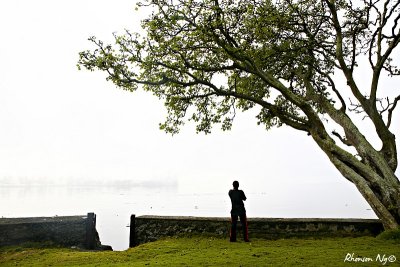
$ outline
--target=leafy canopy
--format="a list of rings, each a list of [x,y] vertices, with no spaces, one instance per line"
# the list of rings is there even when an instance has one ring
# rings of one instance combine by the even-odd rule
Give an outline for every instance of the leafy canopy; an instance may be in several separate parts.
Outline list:
[[[139,4],[140,7],[150,6],[154,9],[150,17],[141,23],[146,35],[126,31],[123,35],[115,35],[115,46],[107,45],[93,37],[89,39],[98,46],[95,50],[80,53],[79,64],[90,70],[100,69],[109,73],[108,78],[124,90],[135,91],[140,84],[146,90],[165,100],[169,116],[160,128],[176,134],[186,118],[197,123],[197,131],[209,133],[213,124],[222,124],[222,130],[230,129],[237,109],[244,111],[258,106],[258,124],[263,124],[267,129],[284,124],[306,132],[321,122],[319,116],[335,106],[346,112],[346,103],[342,94],[335,84],[333,73],[339,69],[345,74],[351,93],[355,96],[354,105],[365,109],[364,100],[369,99],[375,104],[377,89],[371,89],[371,96],[364,96],[353,80],[352,75],[360,55],[368,56],[372,68],[379,67],[393,75],[399,75],[399,70],[388,57],[399,42],[398,33],[398,18],[389,22],[390,15],[399,13],[399,3],[388,1],[384,2],[385,13],[380,13],[376,7],[379,2],[359,1],[355,5],[352,1],[272,0],[152,0]],[[388,125],[399,97],[381,109],[389,113]],[[392,29],[384,35],[376,29],[389,25]],[[383,47],[388,50],[381,61]]]

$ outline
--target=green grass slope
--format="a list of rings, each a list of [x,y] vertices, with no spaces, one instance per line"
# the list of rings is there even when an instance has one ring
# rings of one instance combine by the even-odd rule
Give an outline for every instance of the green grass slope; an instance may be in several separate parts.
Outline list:
[[[350,238],[298,239],[265,240],[256,238],[249,243],[241,242],[231,243],[227,240],[215,237],[196,236],[192,237],[169,238],[145,244],[123,251],[111,251],[95,252],[64,248],[43,248],[30,246],[10,247],[0,248],[0,266],[299,266],[400,266],[400,244],[398,239],[388,240],[370,237]]]

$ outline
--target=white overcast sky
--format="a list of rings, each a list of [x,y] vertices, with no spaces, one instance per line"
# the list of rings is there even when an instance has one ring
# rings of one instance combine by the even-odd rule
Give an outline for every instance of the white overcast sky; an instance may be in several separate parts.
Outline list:
[[[116,88],[102,73],[77,70],[78,52],[92,47],[87,38],[94,35],[103,40],[111,40],[112,32],[122,32],[124,28],[137,29],[142,12],[134,12],[135,1],[69,0],[1,0],[0,5],[0,178],[18,181],[24,178],[45,179],[52,182],[69,179],[112,180],[153,180],[176,181],[181,189],[191,191],[202,190],[207,192],[226,191],[231,187],[232,180],[238,179],[243,187],[251,191],[280,190],[286,194],[308,186],[311,198],[318,195],[315,200],[332,190],[342,197],[360,197],[354,188],[335,169],[313,141],[306,134],[285,128],[277,129],[267,132],[261,126],[257,126],[254,114],[240,114],[231,132],[223,132],[216,128],[211,135],[195,134],[193,125],[187,124],[180,134],[172,137],[159,130],[158,125],[166,115],[162,102],[151,95],[141,92],[129,93]]]

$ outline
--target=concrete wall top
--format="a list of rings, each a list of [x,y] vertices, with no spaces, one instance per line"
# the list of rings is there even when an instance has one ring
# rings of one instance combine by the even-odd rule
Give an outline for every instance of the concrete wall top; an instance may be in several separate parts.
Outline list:
[[[320,223],[330,223],[328,222],[337,223],[381,223],[379,219],[372,219],[350,218],[278,218],[254,217],[252,218],[248,218],[249,222],[253,221],[266,222],[294,222],[298,223],[302,222],[307,223],[313,222]],[[168,216],[146,215],[135,217],[140,220],[141,218],[145,219],[160,220],[175,220],[196,221],[219,221],[223,222],[230,221],[230,217],[205,217],[183,216]]]
[[[44,217],[33,217],[13,218],[0,218],[0,224],[17,224],[34,223],[55,222],[68,222],[75,221],[84,220],[88,219],[86,215],[76,215],[74,216],[64,216]]]

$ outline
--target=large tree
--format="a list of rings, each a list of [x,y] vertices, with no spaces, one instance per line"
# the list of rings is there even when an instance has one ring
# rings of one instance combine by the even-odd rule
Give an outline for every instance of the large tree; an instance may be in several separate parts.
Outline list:
[[[167,132],[176,133],[185,120],[195,121],[198,131],[209,133],[213,124],[221,124],[224,130],[230,129],[237,110],[257,109],[257,121],[268,129],[275,126],[286,125],[309,134],[343,176],[355,185],[383,223],[386,229],[398,228],[400,224],[400,183],[395,174],[398,164],[395,136],[390,129],[395,108],[400,99],[398,88],[382,88],[381,77],[388,74],[392,79],[400,74],[392,59],[400,42],[400,2],[393,0],[151,0],[138,6],[150,6],[154,12],[142,22],[145,35],[127,31],[120,35],[115,34],[115,45],[105,44],[94,37],[90,38],[96,48],[80,53],[79,65],[91,70],[101,70],[108,73],[108,79],[125,90],[134,91],[140,86],[164,100],[168,111],[167,119],[160,127]],[[354,116],[361,115],[372,124],[381,145],[377,148],[363,133],[355,122]],[[355,75],[360,70],[371,75]],[[327,130],[334,125],[335,131]]]

